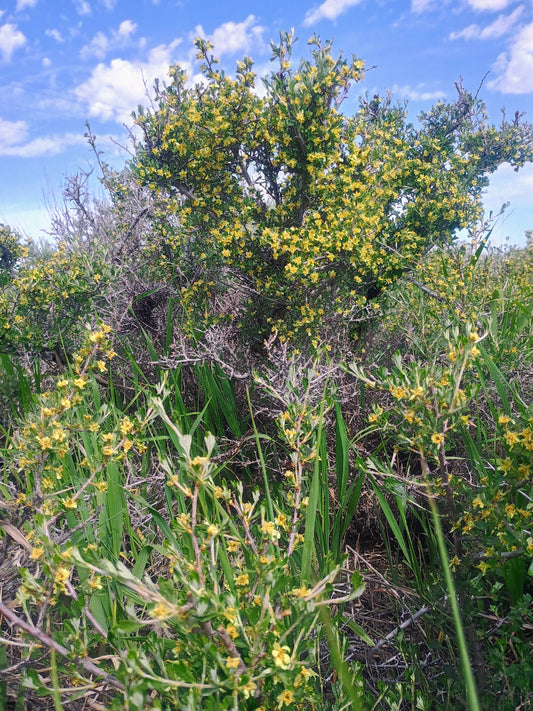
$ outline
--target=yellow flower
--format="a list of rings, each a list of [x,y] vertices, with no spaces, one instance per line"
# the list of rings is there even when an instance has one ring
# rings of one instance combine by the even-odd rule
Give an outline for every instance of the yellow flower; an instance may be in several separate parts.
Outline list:
[[[236,639],[238,636],[238,631],[236,627],[234,625],[230,624],[226,629],[226,631],[228,635],[232,639]]]
[[[270,521],[263,521],[261,527],[262,532],[265,536],[269,536],[272,540],[276,540],[280,538],[280,533],[275,527],[274,523]]]
[[[516,514],[516,508],[514,504],[506,504],[505,509],[506,514],[509,518],[513,518]]]
[[[64,441],[66,437],[66,433],[65,432],[62,428],[58,426],[53,430],[52,435],[52,439],[55,441],[60,442]]]
[[[157,619],[162,620],[166,619],[171,616],[172,612],[172,608],[165,602],[159,602],[151,611],[151,615]]]
[[[286,514],[278,514],[280,515],[276,516],[275,521],[278,526],[284,527],[287,523],[287,518]]]
[[[238,657],[228,657],[226,661],[226,667],[229,669],[236,669],[239,667],[240,663],[240,658]]]
[[[46,436],[37,436],[36,438],[42,450],[44,451],[51,448],[52,444],[50,437]]]
[[[30,556],[32,560],[37,560],[42,557],[44,553],[44,549],[41,547],[33,547]]]
[[[245,699],[248,699],[252,693],[256,690],[257,686],[252,680],[249,680],[246,684],[241,687],[242,692]]]
[[[228,607],[224,612],[224,616],[231,622],[235,621],[237,617],[237,613],[236,609],[232,607]]]
[[[77,507],[77,502],[75,498],[73,497],[67,497],[63,502],[64,507],[67,509],[76,509]]]
[[[489,567],[486,562],[482,561],[476,566],[479,570],[480,570],[482,574],[485,574]]]
[[[443,442],[444,438],[442,434],[438,433],[433,433],[431,437],[431,441],[435,444],[440,444]]]
[[[70,575],[70,571],[66,568],[61,566],[57,568],[55,575],[55,584],[57,589],[63,591],[65,590],[65,584],[68,579]]]
[[[189,462],[190,466],[194,467],[199,466],[205,466],[208,462],[209,464],[209,457],[203,456],[196,456]]]
[[[278,704],[278,708],[280,709],[284,706],[289,706],[294,700],[294,693],[290,690],[286,690],[279,694],[277,698]]]
[[[506,472],[512,467],[512,463],[510,459],[506,458],[507,459],[502,460],[499,466],[498,465],[498,470],[505,472]]]
[[[248,574],[241,574],[237,576],[236,580],[236,584],[239,586],[245,586],[249,584],[249,578]]]
[[[88,581],[89,588],[92,590],[101,590],[103,587],[101,581],[101,577],[97,575],[96,575]]]
[[[274,643],[272,652],[272,656],[274,660],[275,666],[283,669],[287,669],[290,663],[290,656],[288,653],[290,650],[288,646],[282,646],[278,643]]]
[[[509,431],[507,431],[504,435],[504,439],[507,441],[508,445],[512,448],[514,444],[518,443],[519,439],[519,437],[517,433]]]
[[[121,420],[120,425],[120,430],[123,435],[127,435],[128,434],[132,431],[134,426],[129,417],[125,417]]]
[[[217,535],[219,531],[218,527],[214,524],[210,524],[207,528],[207,532],[208,536],[213,537]]]

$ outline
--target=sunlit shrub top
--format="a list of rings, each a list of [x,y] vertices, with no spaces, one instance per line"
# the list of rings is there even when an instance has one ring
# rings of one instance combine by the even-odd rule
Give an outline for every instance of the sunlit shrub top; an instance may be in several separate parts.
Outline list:
[[[50,256],[30,257],[26,248],[20,252],[20,258],[9,280],[0,291],[0,350],[8,351],[19,350],[38,352],[78,346],[85,318],[92,312],[92,303],[107,282],[113,266],[83,253],[74,253],[63,244],[59,244],[52,252]]]
[[[171,67],[169,85],[157,93],[158,107],[149,113],[139,110],[136,121],[144,136],[133,165],[140,181],[152,191],[167,198],[167,213],[174,217],[173,225],[161,215],[159,234],[151,246],[159,267],[170,276],[179,274],[186,291],[197,280],[239,283],[248,299],[243,310],[263,333],[277,330],[283,337],[304,336],[315,340],[327,323],[346,324],[360,316],[361,309],[435,244],[447,242],[458,229],[471,227],[480,216],[480,195],[489,175],[504,160],[518,167],[533,156],[531,127],[504,121],[499,129],[486,124],[483,104],[458,85],[458,100],[450,104],[440,103],[421,117],[418,129],[407,122],[405,107],[393,105],[390,97],[363,101],[355,116],[344,116],[340,108],[351,84],[363,78],[363,61],[331,56],[331,44],[311,39],[311,56],[296,67],[291,63],[293,34],[282,34],[279,46],[271,45],[278,68],[259,84],[249,57],[238,63],[234,78],[226,75],[212,55],[209,42],[196,40],[202,75],[201,83],[192,88],[181,66]]]

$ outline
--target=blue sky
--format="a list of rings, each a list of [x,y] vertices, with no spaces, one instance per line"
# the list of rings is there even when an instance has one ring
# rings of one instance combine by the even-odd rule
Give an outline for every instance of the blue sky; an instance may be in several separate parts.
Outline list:
[[[95,165],[84,136],[87,119],[108,161],[118,166],[125,159],[116,144],[125,145],[132,110],[147,100],[146,92],[157,76],[164,81],[169,65],[178,61],[190,68],[193,61],[192,40],[201,34],[215,42],[215,52],[229,71],[244,54],[254,57],[257,72],[265,72],[270,62],[270,40],[294,26],[303,53],[312,34],[334,40],[336,49],[360,57],[371,69],[362,83],[353,87],[344,111],[356,110],[358,95],[391,92],[400,101],[407,99],[412,118],[438,100],[455,98],[454,82],[462,78],[465,87],[475,92],[488,71],[480,96],[486,101],[491,121],[499,123],[503,107],[511,119],[518,109],[533,123],[533,0],[271,0],[261,2],[231,0],[3,0],[0,4],[0,220],[37,239],[49,226],[49,210],[60,202],[65,177]],[[511,205],[494,230],[494,242],[501,243],[508,235],[513,243],[522,243],[524,229],[533,229],[533,166],[518,173],[504,165],[493,178],[485,200],[486,209],[496,211],[508,200]]]

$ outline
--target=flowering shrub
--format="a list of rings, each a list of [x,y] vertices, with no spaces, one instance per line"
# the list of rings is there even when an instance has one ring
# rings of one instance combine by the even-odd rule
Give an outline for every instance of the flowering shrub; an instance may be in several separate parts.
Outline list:
[[[308,468],[315,459],[317,418],[300,411],[296,432],[288,428],[289,413],[280,419],[281,431],[291,451],[292,467],[286,471],[287,492],[278,497],[245,491],[239,481],[227,485],[215,455],[216,441],[212,435],[196,436],[182,432],[166,413],[165,404],[171,393],[162,385],[143,413],[121,415],[108,404],[100,402],[93,374],[105,373],[115,354],[108,341],[109,326],[103,325],[87,333],[85,346],[73,357],[72,371],[58,379],[53,390],[42,395],[36,408],[10,440],[10,482],[1,489],[7,507],[24,511],[21,539],[29,553],[16,599],[23,612],[8,619],[53,652],[57,672],[72,685],[92,689],[98,699],[100,682],[90,677],[101,677],[112,708],[144,709],[149,697],[153,708],[247,708],[262,709],[304,708],[320,699],[316,679],[320,607],[349,602],[363,592],[360,575],[353,576],[354,591],[334,597],[332,584],[341,566],[332,566],[323,578],[311,579],[301,566]],[[128,476],[152,441],[156,441],[157,470],[162,473],[167,515],[153,508],[140,492],[129,491]],[[132,530],[136,507],[148,513],[143,533]],[[24,683],[44,693],[53,693],[35,672]],[[94,658],[105,650],[105,665]],[[155,570],[146,567],[150,557]]]
[[[311,39],[311,57],[292,67],[293,34],[282,34],[280,46],[271,46],[279,67],[263,80],[264,92],[259,92],[251,58],[238,63],[234,79],[227,76],[210,53],[213,47],[203,39],[196,42],[204,82],[191,88],[183,69],[176,65],[170,69],[171,84],[157,93],[158,108],[149,113],[140,110],[135,120],[143,135],[133,167],[140,182],[165,200],[172,221],[162,219],[150,251],[171,280],[177,273],[185,298],[200,299],[199,317],[214,294],[237,289],[242,294],[232,315],[263,337],[276,330],[283,338],[305,338],[316,346],[327,326],[349,330],[370,302],[393,283],[434,245],[447,242],[458,229],[472,226],[480,216],[480,195],[489,175],[504,160],[518,167],[533,156],[531,126],[504,122],[498,130],[486,124],[483,105],[458,85],[458,100],[451,104],[440,103],[421,117],[419,129],[406,122],[406,110],[378,97],[362,104],[355,116],[345,117],[340,110],[351,83],[362,79],[364,67],[360,59],[333,58],[330,44]],[[191,332],[199,328],[198,319],[189,321]]]
[[[93,310],[93,304],[110,278],[113,266],[81,252],[74,253],[64,244],[59,244],[48,256],[32,257],[26,248],[17,247],[17,266],[0,292],[0,351],[6,352],[56,353],[56,358],[63,358],[65,352],[78,348],[84,322]]]
[[[532,485],[533,245],[501,252],[487,249],[481,228],[470,245],[453,244],[455,230],[475,224],[487,175],[506,159],[517,168],[532,157],[532,129],[518,120],[496,129],[485,124],[483,106],[459,85],[457,102],[437,105],[414,128],[390,98],[365,100],[352,118],[340,113],[349,85],[363,77],[363,63],[331,56],[331,44],[312,39],[310,58],[293,67],[291,34],[272,50],[279,66],[259,93],[251,59],[243,59],[232,79],[221,70],[203,39],[196,42],[203,78],[193,89],[179,67],[172,67],[170,85],[157,93],[157,108],[135,118],[143,135],[133,164],[118,173],[99,163],[110,204],[89,201],[82,179],[66,186],[70,208],[53,222],[61,239],[48,255],[32,253],[9,228],[0,227],[0,395],[11,415],[0,420],[2,476],[0,480],[0,607],[5,645],[0,650],[0,696],[15,693],[18,707],[28,692],[54,704],[119,709],[352,709],[371,708],[434,708],[436,702],[478,709],[476,682],[483,708],[524,709],[532,699],[531,628],[533,490]],[[375,328],[363,346],[346,339],[364,317]],[[234,327],[261,345],[264,358],[238,346]],[[367,582],[372,594],[352,606],[365,587],[359,574],[370,545]],[[42,374],[41,365],[54,355],[59,375]],[[243,384],[256,365],[253,393]]]

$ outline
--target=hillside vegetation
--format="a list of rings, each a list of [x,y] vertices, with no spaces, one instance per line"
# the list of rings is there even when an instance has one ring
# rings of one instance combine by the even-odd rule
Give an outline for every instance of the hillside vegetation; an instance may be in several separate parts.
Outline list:
[[[105,163],[90,128],[87,134],[107,197],[98,201],[89,191],[89,175],[74,175],[64,187],[64,206],[53,215],[54,244],[36,247],[7,226],[0,226],[0,707],[8,709],[247,710],[438,709],[528,709],[533,699],[533,232],[522,248],[493,249],[480,202],[489,177],[503,162],[518,169],[533,158],[533,128],[518,115],[496,127],[488,123],[483,103],[458,83],[455,102],[440,102],[414,124],[390,97],[363,98],[354,116],[341,112],[348,89],[364,75],[363,61],[333,56],[331,44],[312,38],[308,59],[292,64],[294,38],[288,32],[273,49],[274,70],[261,81],[245,57],[231,77],[223,72],[205,40],[196,41],[202,81],[193,87],[179,66],[171,67],[169,84],[156,86],[153,106],[134,115],[132,159],[118,172]]]

